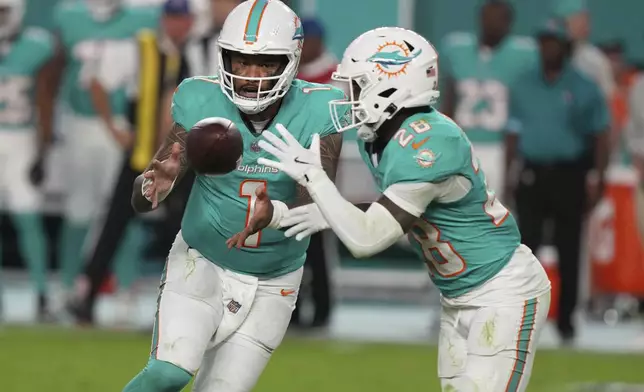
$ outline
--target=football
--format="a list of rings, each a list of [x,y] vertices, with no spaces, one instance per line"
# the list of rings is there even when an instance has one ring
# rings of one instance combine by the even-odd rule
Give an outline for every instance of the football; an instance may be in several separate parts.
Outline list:
[[[235,170],[243,153],[243,139],[240,132],[233,122],[227,119],[218,117],[214,117],[204,119],[195,124],[188,133],[186,140],[186,153],[188,162],[195,172],[199,174],[212,175],[220,175],[228,173]]]

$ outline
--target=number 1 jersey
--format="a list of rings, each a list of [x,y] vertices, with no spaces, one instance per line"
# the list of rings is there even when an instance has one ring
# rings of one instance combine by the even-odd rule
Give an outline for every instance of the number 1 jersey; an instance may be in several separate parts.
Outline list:
[[[481,285],[493,277],[509,262],[520,243],[520,235],[515,220],[509,211],[497,200],[493,191],[487,189],[485,176],[473,154],[472,145],[461,129],[452,120],[434,109],[427,113],[415,114],[406,120],[396,135],[389,142],[382,153],[379,162],[368,151],[368,145],[360,140],[361,156],[369,168],[381,193],[393,184],[406,183],[440,183],[456,176],[465,177],[469,182],[470,188],[457,200],[445,202],[439,198],[432,201],[414,225],[408,236],[416,252],[429,267],[432,279],[443,295],[453,298],[464,294]]]
[[[198,251],[212,262],[233,271],[266,278],[278,276],[297,270],[304,264],[308,240],[300,241],[285,237],[282,231],[266,229],[248,238],[241,249],[228,250],[225,242],[229,237],[243,229],[252,215],[256,188],[266,185],[270,198],[289,204],[295,201],[297,184],[287,175],[272,168],[257,164],[257,158],[275,159],[257,145],[260,135],[246,126],[237,107],[223,94],[216,77],[194,77],[183,81],[174,94],[172,106],[173,120],[188,131],[200,120],[211,117],[223,117],[233,121],[242,134],[244,146],[242,159],[236,170],[225,175],[217,176],[198,175],[193,186],[182,223],[182,235],[187,244]],[[336,132],[329,113],[328,104],[329,100],[342,99],[345,93],[333,87],[295,80],[283,100],[278,113],[265,131],[279,135],[275,128],[276,124],[283,124],[303,146],[309,147],[314,133],[318,133],[323,137]]]

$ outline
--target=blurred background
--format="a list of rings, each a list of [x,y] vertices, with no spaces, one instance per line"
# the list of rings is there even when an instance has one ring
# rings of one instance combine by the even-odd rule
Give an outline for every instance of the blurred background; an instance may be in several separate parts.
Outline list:
[[[11,97],[18,94],[5,79],[17,59],[10,60],[3,29],[11,24],[14,1],[0,0],[0,221],[0,386],[6,391],[119,391],[146,361],[155,308],[159,277],[189,190],[190,178],[168,205],[147,216],[134,216],[128,207],[132,179],[143,169],[168,123],[168,97],[183,77],[217,73],[215,39],[228,11],[239,2],[235,0],[26,0],[24,19],[13,35],[28,31],[38,45],[20,60],[22,73],[38,80],[31,103],[39,110],[38,130],[26,138],[13,138]],[[636,0],[508,0],[513,12],[510,34],[531,37],[549,18],[564,21],[577,48],[585,47],[582,67],[601,89],[613,117],[607,140],[610,158],[602,200],[583,217],[579,260],[560,260],[556,230],[546,221],[543,244],[536,251],[553,283],[552,322],[542,336],[529,391],[588,390],[644,390],[644,181],[644,79],[640,72],[644,63],[643,2]],[[332,234],[324,232],[312,240],[301,297],[288,338],[273,359],[256,390],[329,391],[439,390],[436,374],[438,295],[423,265],[402,243],[369,260],[354,260]],[[327,84],[345,47],[361,33],[383,25],[412,28],[430,40],[439,51],[439,68],[448,58],[452,72],[460,59],[448,46],[460,32],[478,42],[483,0],[294,0],[287,3],[303,18],[305,41],[299,78]],[[350,201],[373,201],[378,195],[356,148],[354,133],[345,135],[338,185]],[[575,334],[557,328],[560,264],[571,264],[579,281]],[[141,69],[128,79],[137,91],[110,87],[109,65],[119,62]],[[164,65],[151,68],[137,51],[151,49]],[[503,129],[488,129],[501,136],[485,141],[485,146],[503,152]],[[486,172],[505,171],[501,161],[481,156]],[[152,112],[140,111],[149,88],[155,96]],[[91,43],[116,42],[114,50],[97,51]],[[88,18],[102,18],[104,28],[86,24]],[[96,79],[82,80],[88,63]],[[444,86],[459,82],[457,74],[451,72]],[[501,178],[494,184],[500,195],[507,186]],[[102,135],[78,137],[76,128]],[[502,200],[513,206],[512,194],[503,194]],[[38,203],[25,201],[38,193]],[[25,183],[29,197],[20,194]],[[145,115],[159,118],[150,124]]]

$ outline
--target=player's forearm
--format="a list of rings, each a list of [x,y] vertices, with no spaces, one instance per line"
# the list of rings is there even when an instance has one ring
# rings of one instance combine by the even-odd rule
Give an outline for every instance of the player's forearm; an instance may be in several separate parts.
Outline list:
[[[515,177],[514,173],[517,161],[518,141],[518,135],[513,133],[508,133],[505,137],[505,141],[504,148],[505,154],[504,161],[505,165],[504,169],[506,174],[505,178],[510,181]]]
[[[94,78],[90,83],[90,94],[94,108],[105,125],[109,130],[114,129],[113,114],[110,102],[110,98],[108,93],[104,87]]]
[[[185,141],[187,134],[186,130],[179,124],[173,123],[171,128],[164,140],[163,143],[154,156],[152,161],[143,172],[144,173],[150,170],[151,163],[155,161],[163,162],[169,158],[171,154],[174,143],[179,144],[181,151],[179,158],[179,168],[177,176],[174,180],[174,184],[178,183],[188,170],[188,164],[185,152]],[[131,203],[134,210],[140,213],[147,212],[152,210],[152,203],[145,198],[143,190],[144,179],[142,174],[134,181]],[[168,194],[172,191],[170,190]]]
[[[38,127],[39,131],[38,148],[38,152],[42,155],[51,143],[53,135],[53,128],[55,104],[62,75],[65,65],[65,59],[63,49],[58,49],[54,57],[45,65],[39,73],[36,88],[36,104],[38,112]]]
[[[597,176],[598,181],[603,183],[606,170],[607,170],[609,160],[610,152],[609,138],[610,138],[609,132],[603,132],[595,137],[594,146],[594,171]]]
[[[321,211],[329,225],[354,257],[358,258],[369,257],[386,249],[395,243],[404,233],[401,226],[385,207],[378,203],[372,203],[366,212],[344,199],[330,179],[321,171],[311,171],[310,181],[307,185],[307,190]]]
[[[49,91],[50,88],[48,80],[51,77],[53,70],[51,65],[46,65],[39,73],[37,80],[35,101],[38,113],[38,154],[40,158],[45,154],[52,141],[53,131],[54,103],[52,95]]]
[[[342,143],[343,139],[341,133],[336,133],[324,137],[320,141],[320,155],[322,167],[329,178],[333,182],[335,182],[339,160],[342,148]],[[304,187],[298,185],[295,205],[293,207],[301,206],[313,203],[313,200],[309,194],[308,190]]]

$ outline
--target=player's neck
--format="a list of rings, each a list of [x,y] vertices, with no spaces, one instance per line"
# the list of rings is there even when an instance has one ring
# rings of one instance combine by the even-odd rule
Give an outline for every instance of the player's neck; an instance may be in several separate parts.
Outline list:
[[[273,104],[263,111],[259,113],[253,114],[247,114],[240,112],[242,119],[251,123],[259,123],[268,121],[267,126],[274,118],[279,110],[281,104],[281,100]]]
[[[481,47],[488,48],[492,50],[496,49],[504,40],[506,36],[496,37],[482,35],[480,38],[479,44]]]
[[[389,142],[402,126],[403,123],[410,117],[419,113],[428,113],[434,110],[431,106],[423,106],[425,107],[403,108],[390,119],[384,122],[382,126],[378,130],[378,137],[373,144],[376,151],[383,151],[388,142]]]

